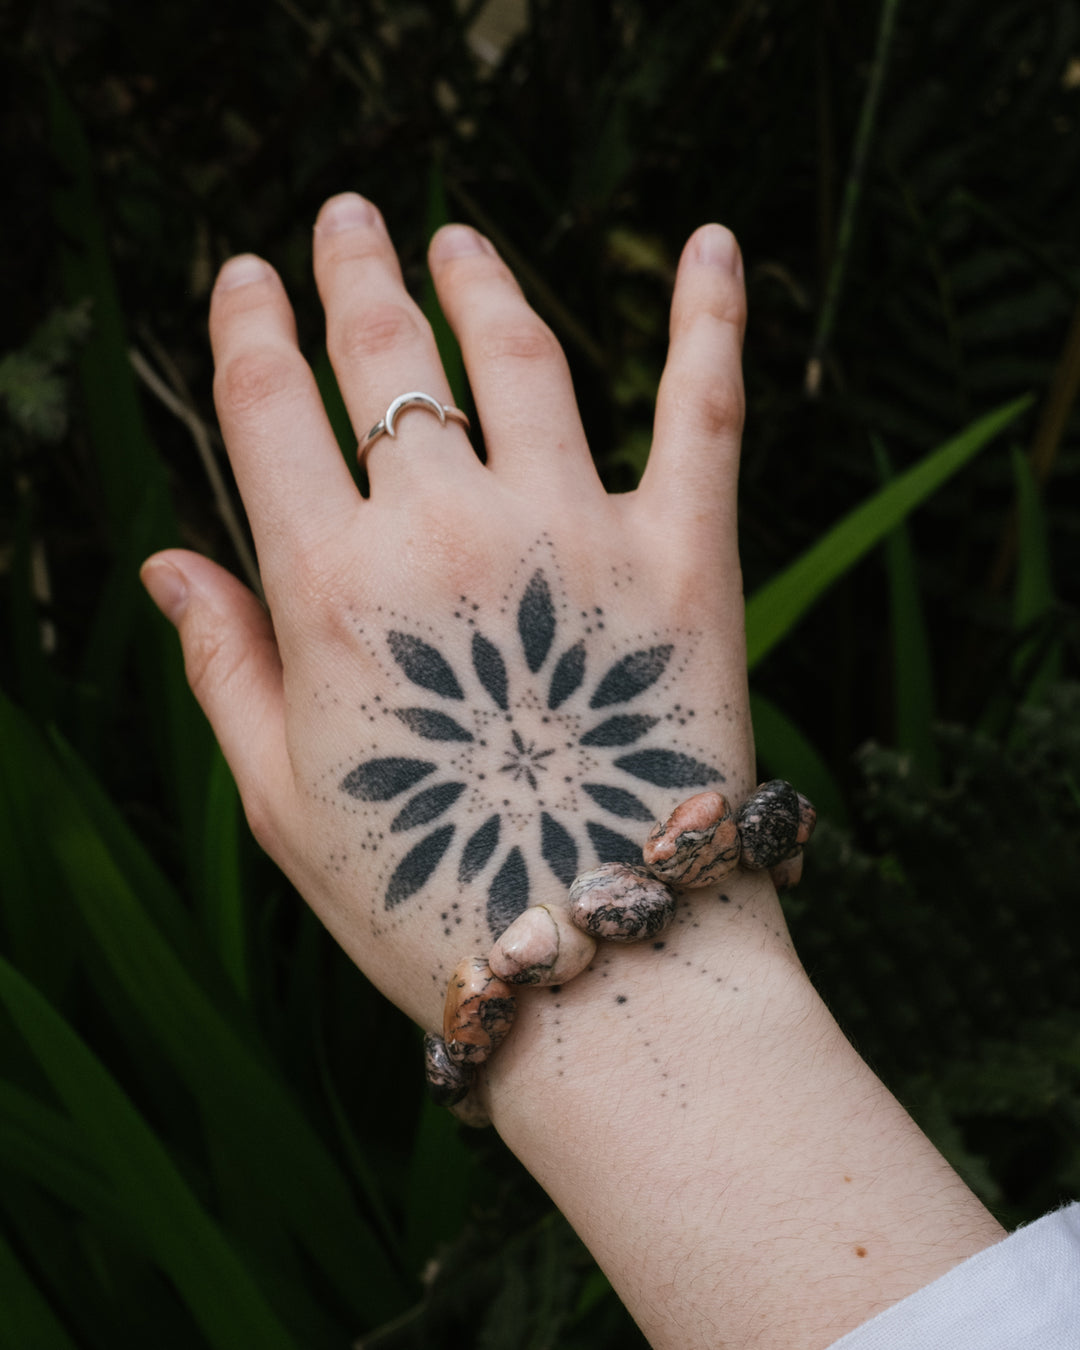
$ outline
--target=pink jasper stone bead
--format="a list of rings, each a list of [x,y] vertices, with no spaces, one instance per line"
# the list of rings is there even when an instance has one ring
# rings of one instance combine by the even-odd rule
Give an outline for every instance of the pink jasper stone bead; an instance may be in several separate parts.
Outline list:
[[[607,863],[576,878],[569,891],[570,914],[574,924],[594,937],[609,941],[628,943],[654,937],[665,929],[674,917],[676,906],[675,895],[644,867],[618,863]]]
[[[484,957],[473,956],[462,959],[449,980],[444,1011],[443,1039],[451,1059],[458,1063],[478,1064],[488,1059],[510,1030],[516,1009],[516,1002],[511,987],[495,975]]]
[[[536,905],[527,909],[514,920],[498,939],[488,959],[492,971],[501,979],[515,985],[559,985],[575,977],[588,966],[596,952],[596,941],[573,924],[569,910],[562,906]]]
[[[794,887],[801,880],[804,858],[803,851],[800,846],[792,856],[773,866],[770,870],[770,875],[777,890],[785,890]]]
[[[736,821],[725,795],[710,790],[696,795],[679,804],[666,820],[655,825],[643,849],[644,863],[652,874],[669,885],[687,889],[704,887],[719,881],[738,865],[741,847]]]

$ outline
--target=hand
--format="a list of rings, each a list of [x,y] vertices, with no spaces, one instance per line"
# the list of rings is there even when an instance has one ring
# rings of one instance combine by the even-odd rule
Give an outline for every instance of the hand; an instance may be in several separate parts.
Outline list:
[[[429,255],[440,302],[460,340],[489,458],[482,466],[461,426],[414,408],[369,453],[370,500],[360,498],[328,424],[278,277],[259,259],[236,258],[221,272],[210,312],[220,421],[257,545],[270,613],[223,569],[189,552],[157,554],[143,569],[149,591],[179,627],[190,680],[231,764],[254,832],[361,968],[422,1026],[439,1027],[447,975],[462,956],[488,952],[494,934],[525,904],[562,899],[571,874],[640,845],[652,819],[707,785],[740,801],[754,782],[734,504],[743,395],[738,368],[745,306],[737,247],[725,229],[706,225],[693,236],[680,262],[650,463],[638,492],[606,496],[589,457],[563,355],[485,239],[458,225],[436,235]],[[1000,1236],[1001,1231],[845,1041],[793,955],[768,874],[738,871],[721,905],[707,890],[684,899],[666,942],[605,949],[588,972],[558,991],[523,991],[513,1032],[478,1081],[499,1132],[577,1228],[657,1350],[724,1344],[814,1350]],[[406,291],[379,213],[351,195],[326,205],[315,230],[315,271],[327,316],[329,350],[353,424],[362,437],[398,395],[415,389],[451,401],[430,331]]]
[[[563,353],[487,240],[466,226],[447,226],[433,238],[429,259],[440,302],[460,342],[488,454],[482,465],[461,425],[411,407],[369,451],[370,498],[355,488],[298,345],[290,304],[273,269],[250,255],[226,263],[213,294],[210,328],[216,366],[215,396],[225,440],[254,535],[270,613],[231,575],[199,555],[173,550],[148,559],[142,575],[153,597],[179,627],[189,679],[231,765],[253,831],[358,965],[418,1023],[438,1027],[448,973],[463,955],[488,951],[494,936],[527,904],[561,899],[576,872],[638,850],[652,820],[708,785],[739,801],[754,783],[734,505],[743,403],[739,359],[746,310],[739,251],[728,230],[708,224],[691,237],[680,263],[672,306],[671,346],[658,397],[652,454],[639,490],[619,497],[605,494],[590,458]],[[314,262],[335,373],[359,438],[401,393],[419,389],[448,405],[452,398],[428,324],[406,292],[391,241],[377,209],[348,193],[324,206],[314,232]]]

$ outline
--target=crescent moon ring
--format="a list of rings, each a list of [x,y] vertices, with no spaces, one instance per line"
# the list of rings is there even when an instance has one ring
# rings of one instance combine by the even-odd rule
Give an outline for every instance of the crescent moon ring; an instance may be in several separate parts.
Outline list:
[[[445,427],[448,417],[458,421],[468,430],[470,425],[467,415],[459,409],[451,405],[444,405],[432,396],[421,391],[409,391],[395,398],[390,404],[383,418],[368,431],[359,447],[359,463],[362,468],[368,453],[375,441],[385,434],[396,439],[396,419],[401,412],[410,407],[419,407],[436,415],[441,423]]]

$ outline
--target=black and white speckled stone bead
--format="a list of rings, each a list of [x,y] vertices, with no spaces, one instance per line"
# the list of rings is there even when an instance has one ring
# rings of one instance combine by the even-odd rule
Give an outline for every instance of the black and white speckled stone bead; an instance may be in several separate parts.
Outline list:
[[[475,1071],[471,1064],[456,1062],[450,1055],[445,1042],[441,1036],[429,1033],[424,1036],[424,1067],[429,1096],[437,1106],[451,1107],[462,1101],[469,1092],[475,1080]]]
[[[576,878],[569,891],[569,909],[574,924],[593,937],[613,942],[628,943],[655,937],[668,926],[675,914],[676,900],[670,889],[651,875],[646,867],[619,863],[607,863]]]
[[[737,811],[736,816],[742,847],[741,864],[749,870],[768,870],[792,855],[795,848],[800,821],[800,805],[798,795],[790,783],[777,779],[761,784]]]

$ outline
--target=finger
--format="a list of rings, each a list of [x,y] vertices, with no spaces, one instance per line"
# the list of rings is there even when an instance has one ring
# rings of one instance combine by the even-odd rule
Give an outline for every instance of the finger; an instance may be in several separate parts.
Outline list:
[[[705,225],[689,239],[680,261],[672,304],[669,351],[658,393],[653,445],[638,495],[642,509],[679,527],[681,533],[707,532],[713,539],[734,540],[738,463],[744,408],[741,356],[746,310],[741,257],[734,236],[721,225]]]
[[[153,555],[142,566],[140,577],[158,608],[179,630],[188,681],[212,728],[235,779],[253,834],[271,855],[280,836],[277,823],[293,818],[292,799],[293,775],[285,740],[282,668],[269,616],[252,592],[222,567],[199,555],[178,549]]]
[[[281,281],[270,265],[252,255],[242,255],[227,262],[219,275],[211,300],[210,333],[215,361],[215,400],[229,455],[246,508],[264,571],[286,567],[290,555],[310,548],[334,534],[353,518],[361,502],[329,423],[312,372],[298,351],[294,318]],[[283,539],[292,547],[281,550]]]
[[[602,495],[579,416],[569,367],[557,339],[526,301],[514,277],[488,240],[466,225],[450,225],[436,233],[429,249],[429,260],[440,304],[459,340],[484,432],[489,467],[509,482],[519,482],[531,492],[553,490],[563,493]]]
[[[352,423],[360,438],[383,417],[393,400],[408,392],[420,391],[444,405],[454,402],[429,323],[405,289],[398,260],[381,215],[373,205],[355,193],[347,193],[331,199],[321,210],[316,225],[314,248],[315,275],[326,314],[328,349]],[[482,469],[460,424],[449,419],[444,426],[429,410],[415,407],[402,411],[394,438],[384,435],[371,446],[366,463],[374,497],[385,491],[392,497],[401,486],[434,483],[441,489],[465,472]]]

